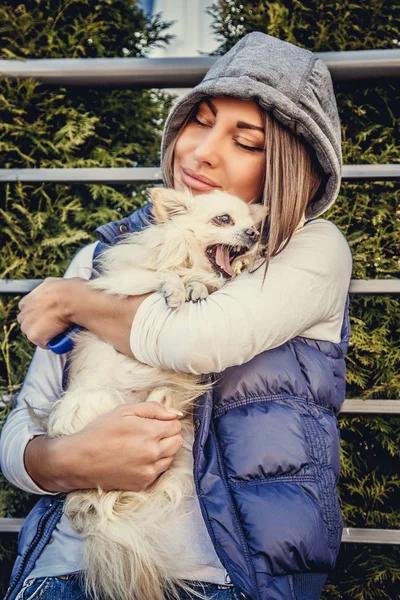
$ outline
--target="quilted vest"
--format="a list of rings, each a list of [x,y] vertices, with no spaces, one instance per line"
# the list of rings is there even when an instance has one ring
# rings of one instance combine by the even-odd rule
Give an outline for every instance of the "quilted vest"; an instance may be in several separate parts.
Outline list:
[[[337,416],[345,396],[345,360],[350,332],[347,300],[339,344],[297,337],[276,348],[263,352],[244,365],[229,368],[214,377],[214,386],[198,403],[194,416],[194,479],[203,517],[216,551],[240,598],[258,600],[318,600],[328,572],[334,565],[339,549],[343,525],[336,488],[339,475],[339,433]],[[29,515],[20,536],[19,553],[6,599],[13,600],[47,541],[62,511],[63,495],[56,497],[43,497]],[[140,230],[151,221],[151,205],[147,205],[128,218],[105,225],[97,230],[100,241],[112,245],[124,234]]]

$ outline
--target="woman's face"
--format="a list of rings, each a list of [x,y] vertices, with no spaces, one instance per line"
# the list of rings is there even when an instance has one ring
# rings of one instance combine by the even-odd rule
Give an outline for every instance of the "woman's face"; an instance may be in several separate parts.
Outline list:
[[[210,192],[217,189],[236,195],[247,202],[256,201],[261,197],[265,162],[264,142],[265,138],[262,119],[257,102],[253,100],[242,100],[229,97],[212,97],[201,102],[177,140],[174,152],[174,189],[185,189],[189,187],[193,195]],[[201,181],[194,176],[207,178],[208,182]]]

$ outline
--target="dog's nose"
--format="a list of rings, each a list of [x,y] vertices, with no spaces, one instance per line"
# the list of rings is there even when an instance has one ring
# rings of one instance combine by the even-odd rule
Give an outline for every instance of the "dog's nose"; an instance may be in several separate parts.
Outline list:
[[[259,237],[260,234],[259,233],[256,229],[250,228],[245,230],[245,233],[251,242],[255,242]]]

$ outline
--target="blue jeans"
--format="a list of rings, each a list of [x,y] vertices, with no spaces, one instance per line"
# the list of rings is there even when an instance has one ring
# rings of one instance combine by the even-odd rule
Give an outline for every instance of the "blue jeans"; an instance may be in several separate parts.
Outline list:
[[[67,575],[58,577],[49,577],[33,579],[27,579],[24,583],[23,587],[15,600],[93,600],[85,594],[80,582],[79,576],[75,575]],[[215,600],[239,600],[232,586],[226,586],[207,583],[203,584],[193,585],[191,587],[202,594],[205,598]],[[195,596],[190,595],[186,592],[182,590],[180,596],[180,600],[196,600]]]

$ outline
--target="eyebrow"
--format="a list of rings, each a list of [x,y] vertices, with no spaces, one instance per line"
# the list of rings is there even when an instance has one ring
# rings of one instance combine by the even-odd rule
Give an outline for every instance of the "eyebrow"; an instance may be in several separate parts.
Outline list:
[[[264,134],[266,132],[265,131],[263,127],[256,126],[242,121],[238,121],[236,125],[237,128],[242,129],[248,129],[255,130],[259,131]],[[203,99],[203,101],[207,104],[214,116],[216,116],[218,112],[218,110],[214,103],[208,98]]]

